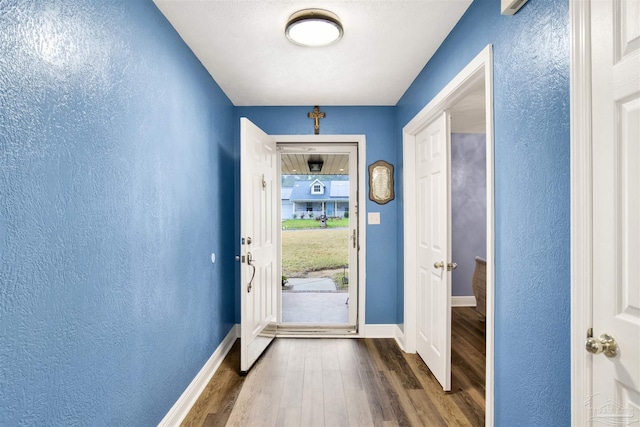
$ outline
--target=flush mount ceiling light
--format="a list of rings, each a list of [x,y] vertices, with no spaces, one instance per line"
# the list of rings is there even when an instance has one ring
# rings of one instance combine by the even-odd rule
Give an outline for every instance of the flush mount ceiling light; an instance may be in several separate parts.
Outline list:
[[[286,26],[285,34],[290,41],[301,46],[310,47],[318,47],[330,45],[340,40],[343,34],[343,29],[338,17],[334,13],[321,9],[304,9],[293,14],[289,19]]]

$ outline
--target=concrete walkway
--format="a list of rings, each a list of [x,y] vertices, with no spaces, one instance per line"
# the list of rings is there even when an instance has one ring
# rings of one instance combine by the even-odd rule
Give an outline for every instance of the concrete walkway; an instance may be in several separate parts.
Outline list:
[[[335,283],[332,279],[328,278],[289,278],[288,281],[288,285],[292,287],[288,292],[336,292],[336,287]]]
[[[348,293],[308,292],[283,292],[282,297],[282,321],[286,323],[337,323],[344,324],[348,323],[348,304],[346,304],[348,297]]]
[[[344,324],[348,323],[348,292],[337,292],[334,280],[327,278],[292,278],[287,280],[292,289],[282,291],[282,321],[286,323],[337,323]]]

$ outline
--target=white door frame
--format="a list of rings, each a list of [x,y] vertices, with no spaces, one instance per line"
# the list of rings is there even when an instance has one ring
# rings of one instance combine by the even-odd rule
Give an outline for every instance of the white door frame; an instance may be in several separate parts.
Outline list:
[[[358,333],[348,336],[364,336],[365,332],[365,321],[366,281],[366,193],[365,189],[366,177],[366,135],[270,135],[279,143],[293,144],[296,143],[311,145],[312,144],[330,143],[341,144],[353,143],[357,144],[358,152],[358,169],[357,173],[358,179],[357,212],[358,246],[359,244],[358,261],[358,306],[357,325]],[[278,190],[278,206],[280,203],[280,196]],[[281,266],[281,259],[278,261]]]
[[[587,329],[591,326],[592,312],[592,148],[591,123],[592,116],[591,91],[591,23],[590,2],[582,0],[570,0],[571,61],[570,72],[570,125],[571,233],[571,380],[571,418],[573,427],[587,425],[585,406],[586,400],[591,393],[591,379],[592,361],[584,347]]]
[[[356,212],[358,204],[357,196],[358,192],[358,163],[357,146],[353,143],[344,143],[318,144],[304,143],[286,144],[281,142],[276,144],[278,152],[277,171],[280,187],[276,191],[277,200],[281,200],[282,154],[286,153],[303,154],[311,152],[315,155],[326,156],[340,155],[349,157],[348,165],[349,175],[349,212]],[[344,294],[348,301],[357,302],[353,304],[344,303],[348,305],[348,318],[346,323],[349,327],[345,328],[344,325],[339,325],[337,329],[351,335],[357,329],[358,310],[357,297],[359,288],[358,279],[359,252],[352,239],[352,232],[357,232],[358,226],[357,216],[353,221],[349,221],[347,246],[348,245],[348,270],[349,275],[348,292]],[[283,294],[281,286],[278,290],[278,300],[280,304],[278,315],[279,333],[286,334],[287,327],[291,327],[294,331],[301,323],[282,323],[282,308]],[[322,336],[330,335],[332,331],[337,330],[335,325],[301,322],[303,331],[308,327],[313,328],[315,332],[322,330]],[[277,231],[279,245],[278,256],[278,275],[282,276],[282,240],[283,232],[280,226]],[[281,218],[281,204],[277,204],[278,212]],[[325,202],[322,202],[323,212],[325,212]],[[301,332],[296,330],[295,335],[300,336]]]
[[[417,327],[417,315],[416,264],[415,251],[417,231],[416,219],[415,156],[416,135],[436,117],[463,98],[468,88],[480,79],[484,79],[485,86],[486,132],[487,204],[487,255],[486,333],[485,424],[492,427],[494,416],[494,243],[494,140],[493,117],[493,69],[492,46],[488,45],[426,106],[403,128],[404,239],[404,350],[411,353],[416,353]]]

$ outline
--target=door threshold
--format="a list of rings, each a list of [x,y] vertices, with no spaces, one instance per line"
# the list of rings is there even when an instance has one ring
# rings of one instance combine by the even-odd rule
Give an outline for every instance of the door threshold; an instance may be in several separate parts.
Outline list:
[[[280,337],[358,337],[358,333],[356,325],[332,324],[307,324],[285,323],[280,323],[277,327],[277,336]]]

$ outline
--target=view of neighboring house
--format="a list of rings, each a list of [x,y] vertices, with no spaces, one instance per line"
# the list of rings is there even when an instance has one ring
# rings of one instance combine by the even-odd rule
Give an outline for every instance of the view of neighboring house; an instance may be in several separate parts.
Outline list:
[[[323,181],[316,179],[314,180],[300,181],[296,181],[293,187],[283,187],[281,191],[281,205],[282,203],[281,216],[282,219],[302,218],[317,218],[323,215],[330,217],[343,217],[348,216],[349,206],[349,181],[337,181],[333,180]]]

